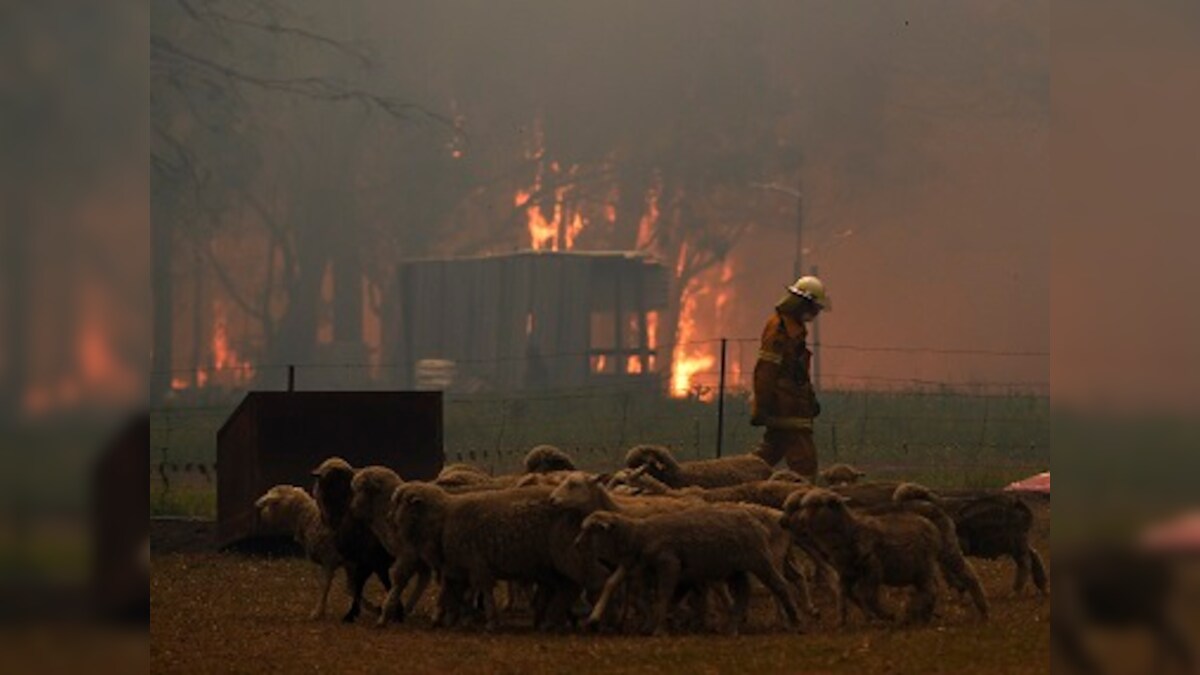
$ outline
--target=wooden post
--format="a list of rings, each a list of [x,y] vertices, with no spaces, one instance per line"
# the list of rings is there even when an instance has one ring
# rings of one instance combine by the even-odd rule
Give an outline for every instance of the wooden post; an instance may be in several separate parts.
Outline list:
[[[718,391],[718,409],[717,432],[716,457],[719,459],[722,455],[724,420],[724,403],[726,384],[727,342],[727,338],[721,338],[720,357],[720,369]]]

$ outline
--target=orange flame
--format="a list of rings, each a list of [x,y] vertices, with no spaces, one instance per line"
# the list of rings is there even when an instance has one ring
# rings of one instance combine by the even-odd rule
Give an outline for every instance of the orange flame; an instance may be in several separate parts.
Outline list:
[[[698,298],[702,292],[699,284],[689,284],[683,295],[680,309],[677,336],[678,340],[673,352],[673,370],[671,376],[671,395],[677,397],[687,397],[693,385],[692,379],[699,373],[712,367],[716,359],[709,351],[711,345],[701,344],[690,344],[695,339],[697,310],[699,305]]]
[[[639,223],[639,227],[636,248],[641,251],[649,248],[653,240],[654,231],[660,215],[659,206],[659,190],[657,186],[651,186],[646,192],[646,209]]]
[[[213,374],[220,374],[223,381],[229,384],[243,384],[249,382],[253,377],[255,368],[246,360],[242,359],[229,343],[227,325],[227,318],[225,306],[219,301],[214,301],[213,305],[214,311],[213,330],[211,342]],[[208,377],[197,372],[197,386],[203,386],[208,381]]]

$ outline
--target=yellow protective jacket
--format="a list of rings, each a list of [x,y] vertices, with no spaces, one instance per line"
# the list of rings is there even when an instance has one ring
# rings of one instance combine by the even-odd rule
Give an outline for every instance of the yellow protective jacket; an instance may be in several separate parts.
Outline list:
[[[762,332],[761,343],[753,379],[752,424],[783,429],[812,429],[812,419],[820,412],[809,375],[812,355],[806,344],[807,330],[805,324],[777,312],[768,321]]]

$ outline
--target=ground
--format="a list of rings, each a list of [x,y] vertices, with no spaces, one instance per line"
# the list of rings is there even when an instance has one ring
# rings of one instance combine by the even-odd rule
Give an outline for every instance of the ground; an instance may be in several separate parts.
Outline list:
[[[295,558],[272,558],[201,550],[194,529],[176,525],[153,532],[154,552],[151,593],[151,668],[157,672],[378,672],[389,669],[411,672],[584,672],[680,672],[959,673],[1027,673],[1048,671],[1049,602],[1031,589],[1016,597],[1011,590],[1013,569],[1011,561],[976,561],[993,608],[992,620],[984,623],[955,601],[941,602],[937,621],[925,628],[904,628],[869,625],[852,612],[852,625],[843,631],[832,626],[833,609],[827,598],[817,596],[825,618],[802,634],[788,634],[769,628],[774,611],[765,592],[756,595],[751,626],[743,635],[697,634],[656,638],[602,635],[544,635],[522,628],[521,617],[513,617],[510,628],[497,634],[432,629],[422,617],[379,631],[365,618],[355,625],[342,625],[336,617],[348,604],[339,582],[331,596],[329,617],[316,621],[307,619],[319,581],[315,566]],[[1035,543],[1049,561],[1049,503],[1037,499]]]

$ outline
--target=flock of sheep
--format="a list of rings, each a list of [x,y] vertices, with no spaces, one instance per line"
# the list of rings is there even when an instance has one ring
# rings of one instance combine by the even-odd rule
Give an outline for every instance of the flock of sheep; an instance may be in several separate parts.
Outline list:
[[[553,446],[538,446],[527,454],[524,474],[493,476],[463,463],[447,466],[433,482],[406,482],[386,466],[355,468],[339,458],[328,459],[312,472],[316,479],[312,495],[294,486],[275,486],[257,501],[259,516],[267,527],[288,528],[324,573],[314,617],[322,616],[335,572],[344,568],[353,602],[343,620],[356,621],[362,607],[377,612],[379,626],[411,616],[433,579],[438,586],[434,626],[484,625],[495,630],[523,597],[539,630],[636,629],[649,633],[705,628],[711,599],[720,607],[726,629],[735,633],[744,625],[753,579],[768,589],[777,607],[778,621],[793,631],[819,616],[808,586],[826,587],[836,599],[839,625],[845,625],[850,604],[872,620],[897,621],[881,594],[882,587],[911,588],[903,621],[928,622],[934,613],[942,583],[969,600],[983,619],[989,605],[969,557],[1011,557],[1016,564],[1015,590],[1021,592],[1031,574],[1039,591],[1047,593],[1046,570],[1029,541],[1033,513],[1019,497],[1004,493],[937,494],[914,483],[860,482],[862,473],[842,464],[821,473],[821,488],[788,471],[777,472],[753,455],[679,463],[665,447],[644,445],[629,450],[625,468],[604,476],[579,472],[569,456]],[[388,591],[384,606],[376,608],[362,598],[365,583],[375,575]],[[507,582],[506,603],[496,605],[496,583]]]

